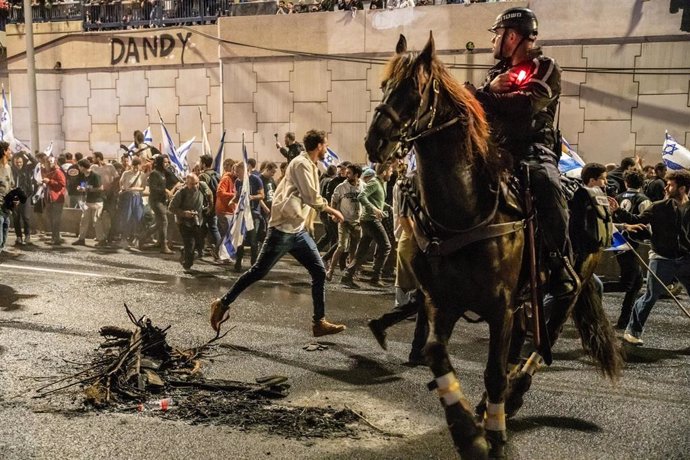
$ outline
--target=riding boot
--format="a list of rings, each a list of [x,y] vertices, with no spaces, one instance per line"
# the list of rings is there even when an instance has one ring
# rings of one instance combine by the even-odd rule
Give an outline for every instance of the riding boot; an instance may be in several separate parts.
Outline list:
[[[552,296],[557,298],[569,296],[575,292],[579,287],[580,281],[572,268],[570,261],[567,257],[563,257],[555,253],[551,253],[548,260],[549,272],[549,291]]]

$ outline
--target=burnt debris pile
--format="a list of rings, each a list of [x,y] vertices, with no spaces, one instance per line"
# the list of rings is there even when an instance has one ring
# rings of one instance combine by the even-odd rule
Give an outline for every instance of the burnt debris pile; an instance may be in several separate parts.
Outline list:
[[[167,419],[183,420],[195,424],[227,425],[241,429],[261,429],[290,438],[333,437],[358,437],[357,423],[365,418],[348,408],[337,410],[332,408],[304,407],[277,404],[274,400],[287,397],[289,385],[285,376],[270,376],[257,378],[255,383],[204,378],[201,371],[203,358],[222,336],[215,337],[201,346],[184,350],[171,346],[166,336],[170,326],[163,328],[157,327],[145,316],[137,318],[125,304],[125,311],[135,327],[131,330],[113,326],[101,327],[100,334],[104,339],[91,363],[82,366],[74,373],[52,381],[36,390],[36,397],[44,397],[59,392],[80,387],[83,391],[85,407],[114,412],[150,412]]]

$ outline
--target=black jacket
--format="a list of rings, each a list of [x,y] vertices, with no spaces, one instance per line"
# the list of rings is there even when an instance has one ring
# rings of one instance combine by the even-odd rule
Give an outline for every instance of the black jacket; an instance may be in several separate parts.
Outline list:
[[[641,223],[651,225],[651,245],[654,252],[663,257],[673,259],[690,256],[690,239],[689,235],[690,225],[690,202],[682,205],[673,199],[666,199],[654,203],[638,216],[619,208],[614,214],[614,219],[619,222],[634,224]]]
[[[666,182],[662,179],[657,177],[648,183],[645,188],[645,193],[651,201],[657,201],[665,199],[665,190]]]
[[[287,160],[289,162],[300,154],[305,149],[301,144],[297,142],[293,142],[288,148],[282,147],[280,148],[280,152]]]
[[[613,170],[608,173],[607,178],[607,195],[614,197],[621,193],[623,193],[626,189],[624,178],[625,171],[619,166]]]
[[[490,69],[483,86],[477,90],[476,97],[485,109],[495,137],[500,146],[512,154],[517,161],[530,156],[533,152],[532,145],[539,144],[547,148],[549,159],[557,162],[561,154],[560,146],[554,147],[557,142],[554,121],[561,89],[561,69],[553,59],[545,56],[537,49],[533,51],[534,58],[514,66],[505,60],[500,62]],[[517,76],[524,75],[524,79],[520,83],[516,82],[512,91],[505,93],[494,93],[490,91],[490,83],[496,76],[507,71],[513,73]],[[536,155],[541,159],[542,153]]]

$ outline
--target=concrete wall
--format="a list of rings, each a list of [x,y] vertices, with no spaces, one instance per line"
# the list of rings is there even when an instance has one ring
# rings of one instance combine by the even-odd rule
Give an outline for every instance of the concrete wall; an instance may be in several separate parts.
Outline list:
[[[129,143],[132,130],[152,126],[156,144],[160,139],[156,109],[160,110],[176,143],[200,135],[198,107],[202,109],[214,150],[224,127],[227,131],[227,155],[239,157],[241,137],[244,131],[250,152],[260,160],[281,160],[274,146],[274,134],[292,130],[300,134],[312,127],[328,130],[332,147],[345,159],[364,162],[363,140],[373,109],[380,101],[379,76],[383,61],[391,54],[400,33],[406,34],[411,49],[421,49],[433,29],[437,49],[444,62],[470,66],[468,70],[453,70],[460,80],[481,83],[486,67],[494,62],[489,52],[491,34],[485,30],[504,7],[523,5],[527,2],[505,4],[444,5],[392,11],[333,12],[286,16],[223,17],[216,26],[112,32],[83,33],[66,23],[37,25],[36,35],[41,145],[55,139],[57,146],[72,151],[100,150],[113,155],[120,143]],[[611,0],[603,3],[586,0],[534,0],[530,3],[540,18],[540,40],[547,54],[554,56],[564,69],[560,127],[568,141],[588,160],[610,162],[637,153],[657,163],[664,132],[667,128],[679,141],[690,145],[690,43],[688,34],[680,32],[680,14],[670,15],[667,1]],[[22,27],[8,26],[7,37],[15,134],[22,139],[28,139],[28,115]],[[597,67],[635,69],[634,73],[602,73]],[[648,69],[682,69],[674,75],[651,75]],[[472,54],[464,49],[470,40],[477,46]],[[52,70],[58,60],[63,68],[59,71]]]

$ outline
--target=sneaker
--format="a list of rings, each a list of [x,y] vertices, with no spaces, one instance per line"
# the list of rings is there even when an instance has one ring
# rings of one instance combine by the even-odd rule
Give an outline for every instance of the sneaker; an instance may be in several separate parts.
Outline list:
[[[629,344],[636,346],[642,346],[644,342],[641,338],[636,337],[630,333],[626,331],[623,336],[623,340]]]
[[[318,337],[340,333],[346,329],[346,326],[341,324],[333,324],[328,322],[323,318],[317,322],[314,322],[312,326],[313,336]]]
[[[411,367],[422,366],[428,366],[426,359],[423,354],[415,352],[411,352],[408,358],[408,362],[406,364]]]
[[[85,240],[81,239],[78,239],[71,244],[74,246],[86,246]]]
[[[347,287],[355,289],[359,289],[360,286],[356,283],[354,281],[352,277],[348,276],[343,276],[341,280],[341,284]]]
[[[160,249],[160,253],[165,254],[171,254],[174,252],[166,245],[165,245]]]
[[[381,324],[380,320],[375,320],[368,321],[368,326],[382,349],[387,350],[386,330]]]
[[[24,244],[24,242],[22,238],[20,237],[16,239],[14,244],[17,246],[20,246]]]
[[[108,243],[105,241],[98,241],[94,246],[98,248],[103,248],[108,247]]]
[[[369,280],[368,283],[369,284],[374,287],[383,288],[387,287],[388,285],[386,284],[378,278],[373,278]]]

